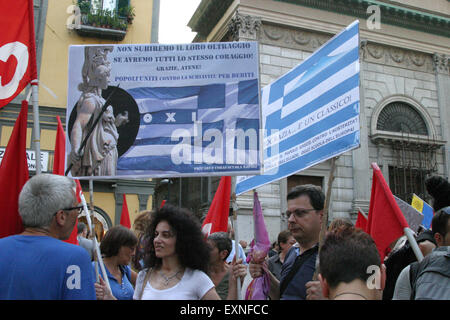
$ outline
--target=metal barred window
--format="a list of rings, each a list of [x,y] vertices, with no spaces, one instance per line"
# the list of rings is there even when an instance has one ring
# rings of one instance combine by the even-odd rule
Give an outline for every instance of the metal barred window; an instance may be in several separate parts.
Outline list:
[[[385,106],[379,115],[377,122],[377,130],[391,132],[402,133],[402,138],[398,140],[394,138],[391,140],[390,145],[392,152],[392,162],[389,166],[389,184],[392,191],[395,195],[407,202],[410,203],[413,193],[417,194],[423,199],[427,199],[424,183],[426,177],[437,170],[436,155],[436,148],[434,144],[419,143],[413,139],[410,139],[410,135],[419,135],[428,136],[429,134],[426,123],[421,115],[415,108],[408,104],[403,102],[392,102]]]
[[[384,107],[380,114],[378,118],[377,126],[377,130],[396,132],[408,134],[428,135],[428,130],[425,122],[420,113],[411,106],[405,103],[401,102],[393,102]]]

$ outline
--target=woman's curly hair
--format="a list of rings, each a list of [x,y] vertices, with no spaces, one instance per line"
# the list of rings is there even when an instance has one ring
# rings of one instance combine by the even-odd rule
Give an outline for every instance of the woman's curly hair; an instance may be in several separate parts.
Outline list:
[[[145,250],[147,254],[144,262],[146,268],[154,267],[159,268],[163,262],[161,258],[156,257],[154,247],[155,230],[158,224],[162,221],[166,221],[171,227],[176,237],[175,251],[182,266],[193,269],[200,270],[206,273],[208,272],[208,267],[210,251],[208,246],[201,231],[201,225],[197,218],[189,211],[185,209],[167,204],[154,212],[151,223],[147,229],[146,235],[149,240]]]
[[[432,176],[425,180],[425,186],[428,193],[432,196],[433,200],[433,208],[435,212],[445,207],[450,205],[450,184],[445,178],[438,176]]]

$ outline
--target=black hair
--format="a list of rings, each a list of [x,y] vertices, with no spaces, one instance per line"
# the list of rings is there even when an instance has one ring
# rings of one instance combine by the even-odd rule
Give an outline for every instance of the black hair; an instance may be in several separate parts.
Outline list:
[[[225,232],[215,232],[208,237],[208,240],[214,241],[215,244],[218,249],[219,253],[225,250],[227,250],[228,254],[225,258],[226,259],[231,252],[232,250],[232,240],[227,236],[229,235]]]
[[[445,237],[447,232],[449,232],[449,230],[447,230],[448,226],[448,221],[450,217],[450,206],[449,206],[442,208],[434,214],[433,218],[432,219],[432,227],[433,237],[435,233],[439,233],[442,237]]]
[[[312,207],[316,210],[323,210],[325,200],[325,196],[320,187],[310,184],[306,184],[304,185],[299,185],[295,187],[290,190],[287,196],[287,200],[295,199],[303,195],[307,195],[309,197]]]
[[[202,271],[207,273],[210,254],[208,246],[201,231],[201,226],[198,220],[189,210],[173,206],[165,203],[164,207],[158,209],[154,212],[152,220],[146,232],[146,236],[148,240],[145,250],[146,254],[145,262],[145,267],[149,268],[154,267],[159,268],[162,264],[162,259],[157,257],[155,253],[154,246],[155,233],[157,225],[162,221],[166,221],[173,230],[176,236],[176,240],[175,251],[182,266]]]
[[[433,199],[433,204],[432,206],[435,212],[445,207],[450,206],[450,184],[447,180],[442,177],[438,176],[431,176],[425,180],[425,186],[427,191]]]
[[[278,234],[277,241],[278,245],[280,245],[280,243],[287,243],[291,235],[291,232],[288,230],[283,230]]]
[[[127,228],[121,225],[117,225],[109,229],[102,240],[100,245],[100,249],[102,253],[105,257],[109,257],[116,256],[119,252],[120,248],[123,246],[129,247],[133,247],[137,245],[138,240],[134,232]]]
[[[327,280],[330,288],[336,288],[340,282],[349,283],[355,279],[359,279],[365,282],[371,274],[367,272],[367,268],[372,265],[381,266],[381,259],[374,241],[371,236],[359,229],[352,227],[342,227],[328,233],[320,250],[319,255],[320,262],[319,267],[323,278]]]

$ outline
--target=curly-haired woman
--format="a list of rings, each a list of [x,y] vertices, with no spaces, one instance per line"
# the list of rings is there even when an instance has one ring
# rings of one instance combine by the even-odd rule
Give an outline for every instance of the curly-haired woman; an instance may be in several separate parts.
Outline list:
[[[147,244],[144,264],[145,268],[138,273],[133,299],[138,300],[216,300],[221,299],[216,291],[214,284],[208,275],[210,249],[201,231],[200,223],[189,211],[166,204],[163,208],[156,211],[152,216],[152,221],[146,232]],[[237,278],[243,277],[246,273],[246,268],[240,260],[233,262],[230,277],[228,299],[237,299]],[[104,299],[115,299],[103,283],[100,285],[96,285],[97,295]]]
[[[210,250],[204,238],[199,221],[187,210],[169,205],[165,205],[164,207],[156,211],[147,232],[149,239],[145,264],[145,269],[139,272],[136,284],[134,299],[148,300],[152,299],[161,300],[199,300],[220,299],[217,293],[213,282],[207,274],[209,261]],[[238,265],[233,269],[238,277],[246,269]],[[230,288],[233,293],[237,289],[233,287],[236,281],[233,273],[231,273],[233,280]]]

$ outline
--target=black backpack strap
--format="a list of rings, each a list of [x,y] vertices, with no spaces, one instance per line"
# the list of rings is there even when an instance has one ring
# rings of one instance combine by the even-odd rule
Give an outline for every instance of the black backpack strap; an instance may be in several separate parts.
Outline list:
[[[419,271],[419,268],[420,266],[418,261],[411,263],[410,266],[409,274],[411,290],[410,300],[414,300],[415,298],[415,292],[416,282]]]
[[[305,261],[307,261],[309,257],[318,252],[318,245],[317,245],[302,254],[296,257],[295,261],[291,269],[288,274],[280,283],[280,297],[282,296],[286,288]]]

